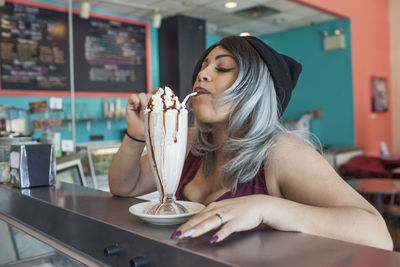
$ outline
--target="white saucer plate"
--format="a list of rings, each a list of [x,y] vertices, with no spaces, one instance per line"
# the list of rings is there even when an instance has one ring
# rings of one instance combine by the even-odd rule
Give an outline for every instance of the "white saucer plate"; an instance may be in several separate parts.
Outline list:
[[[194,202],[186,201],[176,201],[188,209],[189,211],[188,213],[173,215],[152,215],[144,213],[154,205],[158,203],[158,201],[150,201],[148,202],[144,202],[137,204],[133,205],[129,208],[129,212],[143,220],[152,224],[161,225],[172,225],[181,224],[188,220],[191,217],[200,211],[205,207],[203,204]]]

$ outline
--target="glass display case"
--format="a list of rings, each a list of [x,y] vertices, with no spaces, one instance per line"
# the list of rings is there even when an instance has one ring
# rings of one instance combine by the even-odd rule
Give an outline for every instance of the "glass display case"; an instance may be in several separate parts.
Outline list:
[[[64,156],[56,159],[56,182],[64,182],[77,184],[81,185],[86,186],[86,180],[83,172],[83,168],[81,162],[79,154],[71,154],[73,155]]]
[[[0,265],[3,266],[85,266],[84,264],[68,256],[60,251],[36,238],[28,234],[22,230],[0,219],[0,238],[1,242],[0,251]]]
[[[101,141],[103,142],[98,142],[78,143],[76,146],[77,153],[79,153],[87,186],[92,187],[105,191],[109,191],[108,178],[108,170],[113,156],[118,150],[121,143],[120,141]]]

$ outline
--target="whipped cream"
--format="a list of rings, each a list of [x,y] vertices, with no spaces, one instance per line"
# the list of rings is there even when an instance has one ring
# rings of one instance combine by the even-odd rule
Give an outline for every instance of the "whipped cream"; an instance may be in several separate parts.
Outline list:
[[[152,96],[147,107],[146,111],[162,112],[163,111],[174,109],[178,110],[187,108],[186,107],[186,105],[180,103],[179,99],[178,98],[170,88],[166,86],[164,89],[160,87],[156,93]]]

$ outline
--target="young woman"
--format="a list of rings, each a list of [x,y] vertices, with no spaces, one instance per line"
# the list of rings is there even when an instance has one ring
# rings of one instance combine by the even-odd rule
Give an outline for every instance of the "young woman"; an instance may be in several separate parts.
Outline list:
[[[384,221],[380,214],[360,195],[349,186],[308,142],[285,129],[280,122],[280,117],[287,105],[301,69],[301,65],[291,58],[280,54],[257,38],[232,36],[225,38],[204,52],[195,68],[193,78],[193,91],[198,93],[192,100],[192,110],[195,116],[195,127],[189,132],[187,157],[176,197],[205,204],[206,208],[177,229],[172,235],[172,239],[189,237],[194,238],[210,231],[215,232],[209,243],[220,242],[234,232],[250,230],[264,225],[283,231],[296,231],[392,250],[393,244]],[[118,152],[113,159],[109,172],[109,181],[111,193],[122,196],[136,196],[157,190],[146,155],[141,157],[144,146],[144,135],[143,112],[151,95],[142,93],[130,96],[127,106],[127,133]]]

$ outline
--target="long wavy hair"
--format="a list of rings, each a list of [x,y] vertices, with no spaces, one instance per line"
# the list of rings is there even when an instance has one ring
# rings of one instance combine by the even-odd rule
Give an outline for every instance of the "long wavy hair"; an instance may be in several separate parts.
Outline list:
[[[214,100],[214,105],[223,105],[229,103],[234,103],[229,115],[229,122],[227,132],[229,136],[221,148],[213,143],[213,127],[209,124],[203,123],[195,118],[195,125],[196,131],[191,150],[194,155],[202,157],[203,176],[205,177],[214,169],[215,150],[222,148],[228,160],[220,169],[223,179],[223,186],[230,187],[235,191],[238,183],[244,183],[254,178],[265,160],[273,149],[277,134],[284,133],[297,136],[299,135],[286,129],[280,122],[280,112],[273,81],[268,68],[256,51],[244,38],[237,36],[230,36],[224,38],[218,43],[208,48],[201,56],[195,67],[192,78],[193,85],[196,80],[203,61],[215,46],[220,46],[231,52],[239,67],[238,77],[231,87],[226,90]],[[299,137],[308,143],[310,142]]]

